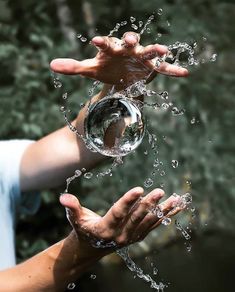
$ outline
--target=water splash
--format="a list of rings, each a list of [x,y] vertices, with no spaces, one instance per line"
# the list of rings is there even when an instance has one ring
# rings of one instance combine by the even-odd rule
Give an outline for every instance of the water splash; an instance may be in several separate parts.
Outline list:
[[[76,284],[72,282],[73,283],[69,283],[67,287],[68,290],[72,290],[75,289],[76,285]]]
[[[124,261],[126,265],[129,269],[131,272],[135,273],[135,275],[144,281],[148,283],[150,283],[150,287],[158,291],[163,291],[163,290],[166,286],[162,283],[157,284],[152,278],[149,274],[145,274],[143,270],[135,264],[135,263],[130,257],[129,252],[129,248],[127,247],[121,249],[116,252]]]

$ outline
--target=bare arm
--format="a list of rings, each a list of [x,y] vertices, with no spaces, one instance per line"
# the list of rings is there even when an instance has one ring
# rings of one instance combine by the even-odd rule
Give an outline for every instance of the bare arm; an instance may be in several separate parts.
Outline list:
[[[161,189],[156,189],[143,197],[143,189],[139,187],[130,190],[115,203],[106,214],[105,216],[101,217],[92,211],[81,206],[77,198],[69,194],[62,195],[60,199],[61,204],[67,208],[68,212],[68,218],[74,228],[68,237],[28,260],[12,268],[0,272],[0,291],[9,292],[27,292],[64,291],[68,284],[76,280],[90,267],[101,258],[115,250],[143,239],[149,232],[160,224],[164,217],[170,217],[182,210],[178,205],[180,197],[172,196],[163,202],[159,204],[159,200],[163,197],[164,193]],[[159,218],[151,211],[158,206],[162,211],[165,216]],[[94,247],[95,243],[102,240],[104,245],[111,242],[114,244],[101,248]]]

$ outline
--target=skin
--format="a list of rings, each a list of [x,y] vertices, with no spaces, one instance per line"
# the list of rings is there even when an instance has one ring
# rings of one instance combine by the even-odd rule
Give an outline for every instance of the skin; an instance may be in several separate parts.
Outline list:
[[[88,268],[95,262],[105,255],[119,248],[143,239],[149,232],[158,226],[162,220],[149,211],[158,204],[166,217],[170,217],[182,210],[176,205],[180,197],[171,197],[161,203],[159,201],[165,193],[158,188],[144,196],[142,188],[138,187],[129,191],[112,206],[105,216],[101,217],[92,211],[80,205],[78,199],[73,195],[65,194],[60,197],[60,201],[67,211],[67,216],[73,228],[68,237],[26,261],[12,268],[0,272],[0,290],[5,292],[26,291],[63,291],[69,283],[75,280]],[[92,39],[92,44],[97,47],[98,52],[94,58],[81,61],[70,59],[54,59],[50,65],[52,70],[58,73],[67,74],[79,74],[86,77],[96,79],[105,83],[103,90],[97,95],[93,97],[93,102],[102,99],[111,87],[120,90],[139,80],[150,80],[158,73],[165,74],[171,76],[184,77],[189,74],[186,69],[163,62],[160,67],[156,68],[155,63],[157,56],[161,56],[167,53],[167,47],[156,44],[144,47],[139,44],[139,35],[132,32],[127,32],[122,39],[103,37],[96,37]],[[32,144],[24,152],[20,167],[20,181],[21,191],[39,190],[60,185],[70,175],[77,169],[83,167],[89,169],[106,159],[99,154],[90,152],[85,146],[83,142],[66,127],[64,127]],[[86,110],[85,106],[73,123],[82,134]],[[96,248],[90,243],[97,240],[104,240],[104,242],[115,242],[117,246],[110,248]],[[110,142],[114,138],[110,133]]]
[[[158,204],[166,217],[170,217],[182,210],[176,205],[180,198],[175,196],[170,197],[162,203],[158,203],[165,193],[160,189],[155,189],[145,196],[142,188],[137,187],[132,189],[122,196],[109,210],[103,217],[80,205],[78,199],[74,196],[69,194],[65,194],[60,197],[60,201],[63,206],[67,208],[67,215],[70,222],[73,227],[73,230],[68,237],[44,251],[40,253],[23,263],[13,268],[0,272],[0,290],[6,292],[27,292],[64,291],[70,282],[74,281],[92,265],[101,258],[117,249],[141,240],[153,229],[157,227],[161,222],[163,218],[160,219],[149,211]],[[92,243],[93,241],[103,239],[107,243],[113,241],[118,245],[110,248],[95,248]]]

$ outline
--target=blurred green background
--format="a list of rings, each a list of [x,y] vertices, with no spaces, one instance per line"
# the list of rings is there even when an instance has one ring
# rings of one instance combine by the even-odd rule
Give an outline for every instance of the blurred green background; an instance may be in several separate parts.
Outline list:
[[[234,229],[235,213],[235,138],[234,134],[235,102],[235,5],[233,0],[222,1],[216,0],[197,0],[193,1],[179,0],[156,1],[126,0],[74,1],[76,0],[26,1],[0,0],[0,60],[1,64],[0,77],[0,133],[1,139],[22,138],[38,139],[65,124],[59,108],[64,102],[62,96],[64,92],[68,93],[72,119],[79,110],[79,104],[86,101],[92,81],[79,77],[60,77],[63,84],[61,88],[54,89],[53,76],[49,68],[49,62],[55,57],[70,57],[82,59],[94,56],[95,51],[88,42],[78,41],[77,35],[81,34],[89,40],[95,35],[107,35],[114,25],[127,20],[129,24],[115,35],[120,37],[125,31],[131,30],[129,18],[136,17],[136,25],[140,21],[145,21],[153,13],[157,14],[159,8],[163,8],[163,15],[158,15],[150,27],[150,31],[142,37],[142,44],[157,42],[169,45],[177,41],[192,43],[197,42],[196,52],[199,59],[209,59],[212,54],[218,53],[216,62],[208,62],[189,68],[191,75],[186,79],[178,79],[160,76],[148,87],[159,92],[165,90],[169,92],[169,98],[178,108],[186,110],[183,115],[175,116],[168,110],[145,109],[149,131],[157,135],[158,157],[164,164],[154,177],[153,187],[163,187],[167,194],[190,192],[193,196],[193,206],[197,209],[193,213],[189,210],[178,219],[192,230],[191,251],[187,253],[187,246],[181,234],[175,230],[174,224],[168,227],[162,227],[155,231],[143,242],[131,247],[131,253],[141,267],[151,274],[153,265],[159,269],[159,273],[153,276],[157,282],[171,283],[166,291],[230,291],[233,282],[232,273],[235,268]],[[124,164],[114,171],[112,175],[97,179],[95,174],[108,168],[109,163],[94,171],[93,179],[88,180],[84,178],[73,182],[70,191],[78,195],[83,204],[102,214],[126,191],[137,184],[143,186],[145,179],[151,176],[155,157],[146,138],[137,151],[125,158]],[[19,262],[29,257],[65,236],[70,229],[58,200],[59,193],[64,190],[65,185],[57,190],[46,190],[42,192],[42,202],[39,212],[33,217],[22,217],[17,228],[17,255]],[[139,291],[150,291],[149,285],[134,277],[114,254],[105,259],[77,284],[82,291],[128,291],[132,289]],[[176,168],[172,167],[171,160],[177,160],[180,165]],[[160,103],[164,101],[155,97],[154,101]],[[96,275],[96,279],[89,278],[91,273]],[[114,286],[114,281],[118,279],[118,284]]]

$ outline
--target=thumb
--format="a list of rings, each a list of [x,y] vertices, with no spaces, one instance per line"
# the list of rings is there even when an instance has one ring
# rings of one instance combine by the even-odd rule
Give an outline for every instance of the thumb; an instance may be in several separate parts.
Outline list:
[[[80,214],[82,207],[79,201],[76,196],[69,194],[65,193],[67,194],[62,194],[59,199],[61,204],[66,208],[66,214],[67,218],[74,229],[76,229],[80,215]]]
[[[65,58],[58,58],[51,61],[50,66],[51,70],[57,73],[60,73],[68,75],[78,74],[80,73],[81,65],[79,61],[73,59]]]

